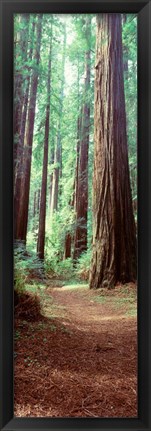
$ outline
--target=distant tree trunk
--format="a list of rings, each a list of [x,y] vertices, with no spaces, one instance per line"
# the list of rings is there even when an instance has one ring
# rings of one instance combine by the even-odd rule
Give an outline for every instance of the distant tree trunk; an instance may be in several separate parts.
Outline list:
[[[122,39],[121,20],[120,14],[108,14],[98,14],[97,21],[96,66],[95,83],[94,144],[94,167],[93,190],[93,254],[90,272],[90,288],[108,287],[112,288],[118,281],[124,283],[135,280],[136,276],[136,242],[135,225],[132,207],[132,203],[129,174],[127,141],[126,130],[126,121],[123,74]]]
[[[30,77],[30,73],[29,72],[26,81],[26,85],[24,98],[23,103],[23,108],[21,118],[19,142],[17,154],[16,178],[14,180],[15,187],[14,190],[14,238],[17,238],[17,232],[19,220],[20,207],[21,191],[22,179],[24,175],[23,157],[24,145],[25,132],[27,113],[28,100],[29,96]],[[33,50],[33,44],[30,48],[28,58],[29,62],[32,58]],[[35,19],[33,19],[32,26],[31,36],[33,40],[35,25]]]
[[[46,207],[46,200],[47,184],[47,180],[48,158],[48,151],[49,135],[49,131],[50,109],[50,102],[51,80],[51,64],[52,42],[52,23],[51,26],[51,31],[50,50],[49,54],[48,71],[47,92],[47,103],[46,110],[45,129],[44,146],[43,167],[42,177],[41,194],[40,206],[39,225],[38,235],[37,248],[37,253],[39,258],[43,260],[44,258],[45,233],[45,229]]]
[[[23,83],[23,77],[22,70],[16,70],[15,69],[14,82],[14,179],[15,181],[18,158],[19,137],[20,137],[21,123],[23,104],[24,100]],[[20,48],[16,48],[16,58],[18,54],[20,56],[21,56],[23,64],[24,64],[27,58],[28,35],[29,25],[29,14],[21,14],[21,24],[22,28],[20,31],[18,44]],[[16,69],[17,69],[17,65],[16,64]]]
[[[65,241],[64,254],[64,259],[70,258],[71,256],[71,245],[72,241],[71,234],[70,232],[67,232],[65,237]]]
[[[22,184],[22,192],[21,196],[19,220],[18,224],[17,239],[21,240],[26,242],[27,227],[28,217],[29,197],[30,183],[31,163],[32,155],[32,149],[34,126],[35,114],[36,98],[37,94],[38,78],[38,69],[40,58],[41,35],[42,27],[42,14],[39,14],[37,24],[37,35],[35,52],[34,57],[36,64],[37,68],[33,70],[32,79],[31,77],[30,98],[28,112],[27,126],[25,147],[24,166],[24,176]]]
[[[75,181],[75,192],[74,205],[76,213],[77,213],[78,201],[78,186],[79,168],[79,159],[80,147],[81,137],[82,119],[82,110],[81,113],[78,117],[77,126],[77,140],[76,157],[76,164]]]
[[[61,155],[60,148],[58,144],[58,138],[57,141],[55,151],[54,162],[55,166],[53,172],[53,178],[51,188],[51,205],[50,212],[51,216],[53,215],[54,211],[57,211],[58,207],[58,200],[59,182],[59,175],[60,163]]]
[[[53,176],[53,171],[49,176],[49,199],[48,203],[49,207],[49,211],[51,210],[51,206],[52,192]],[[53,165],[54,161],[54,139],[53,137],[51,144],[50,159],[50,166]]]
[[[73,239],[73,235],[71,231],[71,228],[67,228],[69,229],[66,231],[65,239],[64,250],[64,259],[70,258],[71,256],[72,243]],[[71,210],[74,208],[75,202],[75,180],[74,182],[73,189],[73,193],[69,202],[69,206]]]
[[[76,156],[76,162],[75,175],[74,188],[74,192],[73,196],[75,212],[77,212],[77,202],[78,184],[78,179],[79,161],[80,144],[81,138],[82,119],[82,107],[80,111],[80,81],[79,62],[79,55],[77,52],[77,57],[78,61],[77,66],[77,95],[78,101],[77,99],[78,104],[77,109],[78,114],[77,123],[77,137]]]
[[[88,160],[89,138],[90,112],[90,103],[89,99],[90,83],[90,47],[91,25],[91,17],[87,17],[86,22],[86,38],[88,47],[85,56],[85,78],[84,101],[82,117],[82,131],[81,142],[77,144],[77,158],[78,166],[76,182],[76,226],[75,237],[74,256],[73,256],[75,260],[80,256],[83,251],[87,250],[87,222],[88,200]],[[80,133],[81,124],[79,120],[78,128]]]
[[[62,118],[63,104],[64,90],[64,86],[65,78],[64,80],[65,63],[66,43],[66,26],[64,26],[64,40],[63,45],[62,66],[62,76],[60,94],[60,106],[59,111],[58,126],[58,130],[56,146],[55,153],[54,162],[56,166],[55,166],[53,174],[52,192],[51,195],[51,216],[56,209],[57,212],[58,206],[59,186],[59,179],[62,175],[62,156],[61,135],[61,124]]]

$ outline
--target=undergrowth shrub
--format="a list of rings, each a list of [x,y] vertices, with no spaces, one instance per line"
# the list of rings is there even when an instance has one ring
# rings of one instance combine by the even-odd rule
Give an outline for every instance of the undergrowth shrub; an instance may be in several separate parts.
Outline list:
[[[91,264],[92,251],[93,250],[89,249],[87,251],[82,253],[78,260],[76,267],[76,273],[79,278],[83,280],[88,281],[89,279],[90,264]]]
[[[25,284],[31,282],[32,280],[33,279],[37,277],[42,278],[44,274],[44,269],[43,264],[38,258],[35,254],[30,254],[26,251],[24,246],[21,242],[16,245],[15,243],[14,252],[14,288],[19,294],[19,292],[23,292],[25,289]]]
[[[31,270],[36,270],[37,275],[37,270],[40,271],[42,270],[41,264],[35,255],[29,255],[25,248],[22,244],[18,244],[14,248],[14,297],[15,315],[15,319],[21,319],[29,321],[36,321],[41,319],[41,306],[40,299],[36,293],[36,290],[31,288],[26,289],[30,280],[31,282]]]
[[[56,256],[53,256],[50,261],[48,258],[45,263],[46,273],[53,277],[53,276],[56,277],[68,280],[69,279],[74,275],[74,268],[72,259],[70,258],[60,261],[58,260]]]
[[[26,273],[24,269],[22,268],[18,268],[20,267],[16,268],[15,266],[14,273],[14,288],[16,292],[20,293],[24,291],[25,289],[26,277]]]
[[[73,262],[71,258],[67,258],[69,259],[66,259],[58,263],[57,270],[58,275],[61,276],[66,279],[70,279],[74,274]]]

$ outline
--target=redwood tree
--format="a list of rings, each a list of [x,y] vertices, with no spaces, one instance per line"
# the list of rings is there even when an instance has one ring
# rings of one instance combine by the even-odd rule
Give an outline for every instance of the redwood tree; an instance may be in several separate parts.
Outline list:
[[[37,248],[37,252],[38,256],[40,259],[44,259],[44,255],[45,235],[45,229],[46,207],[46,201],[47,181],[48,159],[48,151],[49,135],[49,131],[50,109],[50,102],[51,80],[51,64],[52,42],[52,23],[51,26],[51,32],[50,49],[49,53],[48,70],[47,92],[47,104],[46,109],[45,128],[44,145],[43,166],[42,176],[41,195],[40,205],[39,224],[38,237]]]
[[[23,165],[24,160],[23,155],[24,157],[24,146],[25,132],[27,115],[28,101],[29,97],[30,77],[30,73],[28,69],[27,76],[25,82],[25,88],[23,101],[22,112],[21,116],[19,120],[18,135],[18,142],[17,149],[14,151],[17,151],[17,161],[16,168],[14,171],[15,176],[14,181],[14,186],[15,184],[14,191],[14,238],[16,239],[18,235],[18,227],[20,216],[20,201],[21,195],[22,179],[24,175],[24,163]],[[33,53],[33,42],[30,47],[28,56],[27,57],[27,52],[28,44],[26,47],[26,56],[28,59],[28,61],[31,61]],[[31,33],[30,35],[33,40],[34,35],[35,25],[35,18],[33,18],[32,21],[31,29]],[[27,32],[26,39],[27,40],[28,33]]]
[[[33,137],[35,116],[36,98],[37,94],[38,78],[39,74],[38,69],[40,58],[41,35],[42,27],[42,14],[39,14],[38,17],[36,29],[37,30],[36,39],[36,45],[34,55],[35,65],[36,67],[34,68],[31,80],[29,105],[28,110],[27,126],[25,148],[24,173],[22,184],[22,190],[20,202],[20,211],[16,239],[22,240],[22,241],[26,242],[28,215],[29,199],[30,181],[31,167],[32,151]]]
[[[88,201],[88,161],[89,139],[90,113],[90,102],[89,98],[90,86],[90,50],[91,28],[91,17],[87,15],[85,24],[86,26],[86,35],[87,48],[85,54],[85,79],[84,96],[84,100],[82,114],[82,124],[79,117],[78,122],[77,157],[76,187],[76,227],[75,234],[74,255],[74,259],[76,259],[80,256],[83,251],[86,251],[87,247],[87,223]]]
[[[15,185],[17,164],[19,163],[18,158],[18,152],[20,144],[20,136],[21,122],[22,114],[24,99],[24,77],[22,68],[20,66],[20,57],[22,62],[26,62],[27,58],[28,35],[29,27],[29,14],[21,14],[19,18],[20,20],[20,24],[21,28],[18,34],[16,42],[16,59],[14,79],[14,120],[13,118],[14,124],[14,131],[13,129],[14,135],[14,183]]]
[[[126,130],[126,120],[124,90],[123,67],[122,39],[121,18],[121,14],[99,14],[97,17],[97,34],[96,49],[95,82],[94,145],[94,167],[93,190],[93,254],[90,272],[90,288],[109,287],[113,287],[118,281],[123,283],[135,280],[136,276],[136,240],[135,225],[132,206],[128,160],[128,154]]]
[[[64,259],[67,259],[71,257],[71,241],[72,243],[71,233],[69,232],[67,232],[65,236],[65,240],[64,251]]]

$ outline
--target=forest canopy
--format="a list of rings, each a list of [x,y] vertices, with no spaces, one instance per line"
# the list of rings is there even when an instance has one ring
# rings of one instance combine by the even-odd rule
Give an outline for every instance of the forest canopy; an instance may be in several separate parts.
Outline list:
[[[88,14],[61,15],[63,14],[16,14],[14,20],[14,238],[17,249],[37,258],[42,264],[45,271],[54,271],[59,274],[68,274],[83,273],[86,278],[90,277],[90,287],[98,288],[102,285],[112,287],[119,281],[124,282],[136,280],[136,235],[137,213],[137,16],[130,14],[103,14],[99,16]]]

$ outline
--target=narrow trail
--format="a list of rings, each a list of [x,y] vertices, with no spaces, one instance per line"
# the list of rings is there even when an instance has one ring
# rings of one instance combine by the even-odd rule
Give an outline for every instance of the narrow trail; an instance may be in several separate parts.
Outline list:
[[[66,286],[59,288],[46,288],[43,295],[44,322],[29,324],[22,323],[16,349],[18,353],[15,366],[15,416],[88,417],[137,417],[137,347],[136,316],[130,315],[125,295],[120,298],[117,289],[113,292],[108,292],[101,295],[95,291],[91,291],[85,286]],[[26,338],[23,339],[26,331]]]
[[[102,326],[105,321],[105,327],[107,323],[112,326],[113,322],[117,321],[117,324],[119,324],[119,320],[123,320],[124,323],[126,323],[127,319],[125,319],[125,313],[123,313],[122,309],[117,309],[113,304],[110,298],[110,303],[106,303],[105,299],[102,296],[102,303],[95,302],[95,292],[87,290],[87,285],[81,287],[76,289],[76,287],[72,289],[70,286],[67,286],[59,288],[54,288],[48,289],[48,293],[53,296],[55,302],[61,306],[65,307],[66,313],[66,319],[70,321],[70,326],[77,328],[82,331],[90,330],[90,335],[93,330],[100,333],[100,325]]]

